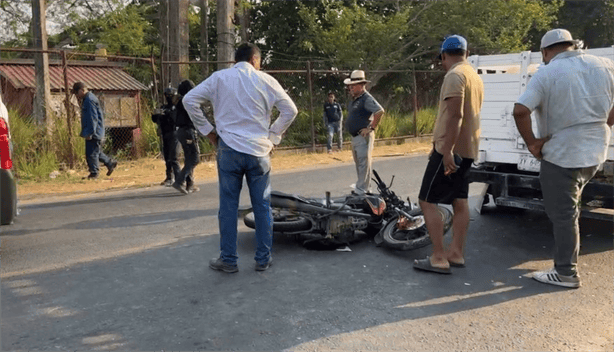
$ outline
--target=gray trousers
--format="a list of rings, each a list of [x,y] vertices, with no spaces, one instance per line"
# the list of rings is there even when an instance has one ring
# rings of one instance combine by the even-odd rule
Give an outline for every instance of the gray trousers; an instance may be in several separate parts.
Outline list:
[[[572,276],[577,273],[577,265],[580,243],[578,219],[580,214],[580,204],[582,192],[584,187],[596,173],[598,166],[583,168],[563,168],[542,159],[540,171],[540,180],[546,213],[553,224],[553,231],[555,244],[554,251],[554,265],[559,275]]]
[[[365,138],[360,135],[352,138],[352,151],[353,157],[356,167],[357,174],[356,191],[358,193],[370,192],[370,185],[372,169],[372,155],[374,143],[374,132],[372,131]]]

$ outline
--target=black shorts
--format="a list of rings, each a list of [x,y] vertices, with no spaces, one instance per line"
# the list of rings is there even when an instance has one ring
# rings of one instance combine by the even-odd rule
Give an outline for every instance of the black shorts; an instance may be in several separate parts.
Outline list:
[[[433,150],[426,168],[423,179],[419,195],[420,200],[435,204],[452,204],[454,199],[467,199],[469,186],[469,171],[474,159],[461,158],[457,155],[454,156],[458,165],[460,160],[460,166],[457,171],[447,176],[444,175],[443,155]]]

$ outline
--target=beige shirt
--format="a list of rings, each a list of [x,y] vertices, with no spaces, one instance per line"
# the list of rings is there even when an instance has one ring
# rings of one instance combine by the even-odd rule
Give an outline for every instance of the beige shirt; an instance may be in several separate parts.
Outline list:
[[[463,116],[461,122],[461,127],[459,135],[452,152],[464,158],[477,159],[478,155],[480,132],[480,112],[482,107],[484,92],[483,82],[470,64],[466,62],[459,62],[450,68],[444,78],[440,94],[438,115],[435,124],[433,134],[433,142],[436,150],[439,152],[443,146],[447,131],[446,126],[450,116],[445,99],[455,97],[462,97]]]

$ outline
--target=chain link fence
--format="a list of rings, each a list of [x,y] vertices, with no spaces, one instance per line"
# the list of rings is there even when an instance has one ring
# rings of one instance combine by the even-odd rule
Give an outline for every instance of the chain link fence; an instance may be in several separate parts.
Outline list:
[[[80,137],[80,109],[76,97],[70,94],[72,84],[81,80],[99,98],[105,113],[106,140],[104,146],[106,152],[120,159],[159,155],[160,143],[157,127],[151,120],[151,112],[162,103],[162,90],[169,85],[168,73],[172,65],[184,66],[184,71],[197,85],[217,68],[217,62],[168,62],[152,58],[127,57],[108,55],[102,51],[95,54],[53,50],[43,51],[28,49],[0,48],[0,86],[4,100],[13,116],[44,130],[37,135],[48,141],[48,154],[54,155],[60,167],[73,168],[85,167],[83,142]],[[297,117],[284,136],[280,148],[301,148],[323,151],[327,140],[323,121],[323,105],[331,91],[345,110],[351,98],[343,81],[352,71],[331,69],[322,61],[264,60],[261,69],[275,77],[287,91],[299,110]],[[372,71],[362,68],[372,83],[366,87],[385,109],[386,113],[376,133],[378,139],[402,139],[431,132],[435,117],[439,88],[444,75],[444,71]],[[37,79],[37,67],[42,67],[35,59],[43,53],[48,55],[48,99],[45,105],[40,98],[44,93],[41,81]],[[22,144],[16,148],[15,159],[19,159],[21,154],[25,164],[34,161],[28,156],[40,152],[40,143],[17,141],[14,135],[14,144]],[[205,140],[201,140],[201,153],[212,154],[214,150]],[[213,120],[212,107],[204,108],[209,118]],[[344,139],[350,141],[350,135],[344,132]],[[17,132],[17,139],[27,133]],[[24,130],[34,128],[24,124]],[[279,112],[274,111],[273,120]]]

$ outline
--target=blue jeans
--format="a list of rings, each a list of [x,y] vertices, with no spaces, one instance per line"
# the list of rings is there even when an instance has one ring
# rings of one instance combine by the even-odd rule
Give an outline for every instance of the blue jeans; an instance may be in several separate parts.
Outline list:
[[[271,191],[270,178],[271,165],[269,156],[258,157],[236,151],[228,146],[219,137],[217,149],[217,157],[220,207],[218,214],[219,226],[221,238],[220,242],[221,258],[223,262],[232,265],[236,265],[238,257],[237,250],[237,229],[239,200],[244,176],[245,176],[249,190],[251,202],[255,218],[255,231],[257,244],[255,258],[256,262],[260,264],[267,264],[271,257],[273,223],[272,210],[270,204],[270,195]]]
[[[90,140],[85,140],[85,147],[86,159],[88,167],[90,174],[98,175],[99,171],[99,161],[103,162],[107,168],[111,163],[111,159],[102,151],[101,146],[101,141],[96,139],[92,139]]]
[[[333,138],[335,134],[337,134],[338,140],[337,146],[341,151],[342,147],[343,139],[342,129],[339,122],[332,122],[334,123],[329,123],[327,126],[327,151],[330,151],[332,148]]]

